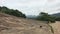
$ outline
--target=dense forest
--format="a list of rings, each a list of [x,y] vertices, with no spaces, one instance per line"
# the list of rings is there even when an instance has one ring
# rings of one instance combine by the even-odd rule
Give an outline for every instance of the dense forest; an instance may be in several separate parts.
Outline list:
[[[2,8],[0,5],[0,13],[4,13],[15,16],[17,17],[21,17],[26,18],[26,15],[22,13],[22,12],[18,10],[10,9],[4,6]]]

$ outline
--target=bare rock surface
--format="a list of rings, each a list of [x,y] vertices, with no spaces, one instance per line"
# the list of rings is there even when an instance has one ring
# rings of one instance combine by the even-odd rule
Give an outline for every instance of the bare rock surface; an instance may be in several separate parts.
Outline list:
[[[54,33],[55,34],[60,34],[60,21],[56,21],[56,23],[53,23],[49,24],[53,27]]]
[[[5,14],[0,13],[0,34],[52,34],[51,29],[46,23],[45,25],[45,22],[34,20],[30,19],[20,18],[13,16],[12,16]]]

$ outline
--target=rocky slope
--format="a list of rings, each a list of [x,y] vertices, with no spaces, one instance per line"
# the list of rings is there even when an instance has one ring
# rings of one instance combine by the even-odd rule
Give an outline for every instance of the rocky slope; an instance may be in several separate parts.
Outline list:
[[[55,34],[60,34],[60,21],[56,21],[56,23],[49,24],[53,27],[54,33]]]
[[[44,23],[46,22],[39,21],[28,19],[20,18],[13,16],[12,16],[5,14],[0,13],[0,34],[52,34],[51,29],[47,24]]]

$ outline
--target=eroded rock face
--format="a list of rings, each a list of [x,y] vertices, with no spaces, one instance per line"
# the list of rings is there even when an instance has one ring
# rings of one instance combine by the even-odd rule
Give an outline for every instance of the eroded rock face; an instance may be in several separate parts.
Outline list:
[[[41,21],[31,20],[30,19],[18,18],[16,17],[3,14],[0,14],[1,15],[0,18],[0,34],[52,34],[51,29],[48,25]],[[2,17],[2,15],[3,15],[3,16]]]
[[[52,27],[54,31],[54,34],[60,34],[60,21],[56,21],[55,23],[50,24]]]

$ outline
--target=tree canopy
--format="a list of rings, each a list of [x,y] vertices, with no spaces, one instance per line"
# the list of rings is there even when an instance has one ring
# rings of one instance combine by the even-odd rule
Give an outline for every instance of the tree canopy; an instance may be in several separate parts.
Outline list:
[[[20,11],[18,10],[10,9],[4,6],[2,7],[0,7],[0,11],[1,13],[5,13],[11,15],[18,17],[21,17],[26,18],[25,14],[24,14]]]
[[[47,13],[43,12],[41,12],[37,18],[38,20],[45,21],[49,21],[47,22],[51,21],[49,22],[55,22],[55,17],[53,17]]]

